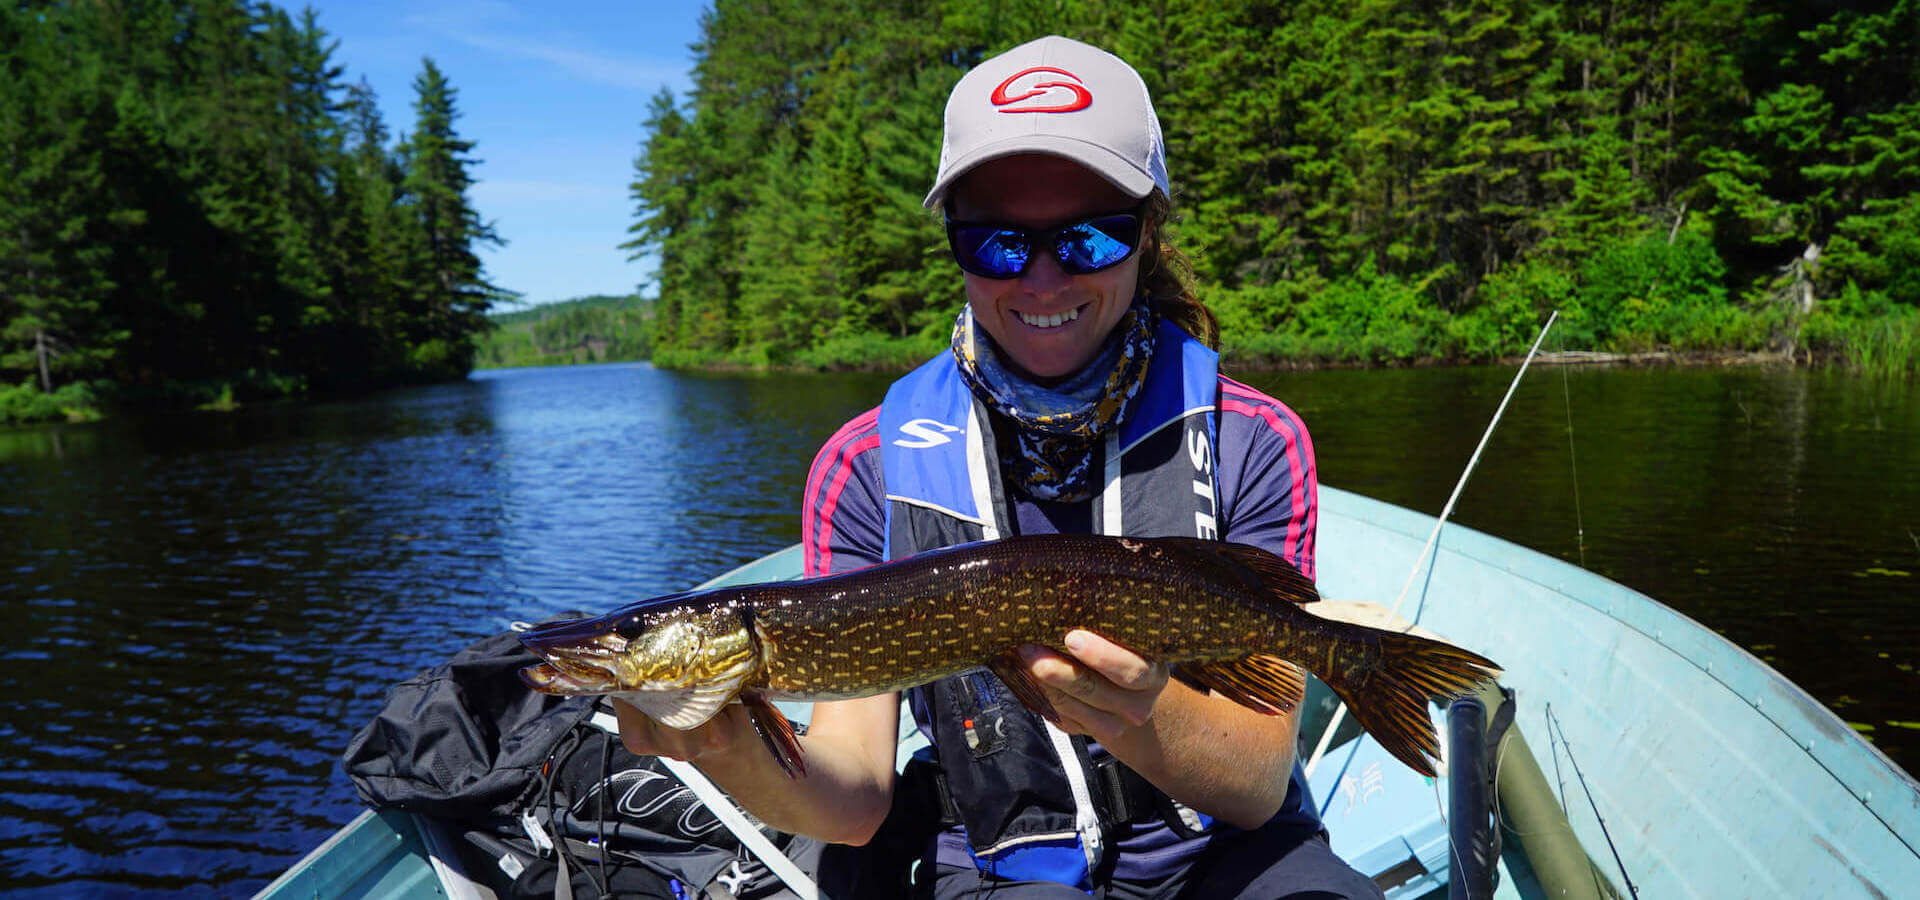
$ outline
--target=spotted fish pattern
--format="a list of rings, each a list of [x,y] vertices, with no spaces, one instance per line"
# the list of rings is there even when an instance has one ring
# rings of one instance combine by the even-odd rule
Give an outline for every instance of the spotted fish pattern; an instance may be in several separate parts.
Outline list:
[[[1167,662],[1180,677],[1268,715],[1294,710],[1304,693],[1303,665],[1339,694],[1383,747],[1416,770],[1431,775],[1438,747],[1426,703],[1465,695],[1498,670],[1490,660],[1443,642],[1321,618],[1300,607],[1318,598],[1311,582],[1285,561],[1257,547],[1191,538],[1139,538],[1052,534],[1015,537],[935,550],[879,566],[817,579],[712,590],[645,601],[602,616],[534,628],[521,639],[543,662],[522,673],[529,685],[552,694],[611,693],[638,700],[648,713],[671,725],[718,710],[708,702],[717,692],[746,703],[770,750],[795,775],[805,772],[797,741],[771,700],[841,700],[899,691],[976,668],[988,667],[1026,704],[1046,716],[1054,712],[1014,651],[1026,643],[1061,649],[1068,630],[1088,629],[1150,660]]]

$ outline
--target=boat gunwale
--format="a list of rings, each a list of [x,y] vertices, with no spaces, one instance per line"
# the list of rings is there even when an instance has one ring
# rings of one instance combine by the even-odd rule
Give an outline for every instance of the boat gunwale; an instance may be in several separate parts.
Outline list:
[[[1459,524],[1449,523],[1435,549],[1435,554],[1445,553],[1507,574],[1589,608],[1680,658],[1745,702],[1846,791],[1912,853],[1920,856],[1913,837],[1920,832],[1920,783],[1804,689],[1763,660],[1707,626],[1652,597],[1599,574],[1516,543]],[[1431,526],[1432,516],[1353,492],[1321,484],[1320,493],[1337,497],[1338,515],[1421,542]],[[1730,655],[1735,664],[1714,666],[1711,653]],[[1763,700],[1776,695],[1791,702],[1769,706]],[[1408,617],[1417,624],[1425,607],[1420,605]],[[1796,714],[1790,718],[1778,714],[1783,708]]]

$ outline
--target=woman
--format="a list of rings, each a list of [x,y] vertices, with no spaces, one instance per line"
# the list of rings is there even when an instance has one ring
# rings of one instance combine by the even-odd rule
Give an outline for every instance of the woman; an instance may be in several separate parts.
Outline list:
[[[1120,59],[1077,41],[1048,36],[985,62],[962,78],[949,99],[940,167],[925,205],[942,210],[968,299],[947,353],[894,384],[882,406],[847,423],[818,454],[808,484],[803,532],[809,577],[845,571],[949,544],[1016,533],[1067,532],[1215,537],[1263,546],[1313,574],[1315,475],[1307,430],[1283,404],[1217,374],[1214,320],[1174,272],[1175,255],[1160,245],[1169,189],[1159,125],[1140,77]],[[1048,724],[1012,701],[991,674],[964,675],[910,692],[910,706],[940,761],[944,827],[928,847],[933,895],[1173,897],[1379,896],[1373,885],[1330,854],[1293,757],[1298,716],[1268,717],[1174,679],[1160,666],[1086,631],[1066,635],[1067,655],[1029,646],[1020,653],[1060,715]],[[659,726],[629,707],[620,709],[623,738],[632,750],[694,760],[753,813],[775,827],[854,845],[871,840],[892,803],[899,696],[817,704],[804,744],[810,774],[791,782],[763,749],[738,705],[690,733]]]

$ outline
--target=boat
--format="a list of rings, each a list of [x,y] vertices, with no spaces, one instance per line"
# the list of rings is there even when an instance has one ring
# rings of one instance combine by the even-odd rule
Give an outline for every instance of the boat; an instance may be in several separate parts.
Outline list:
[[[1502,848],[1488,884],[1454,896],[1735,897],[1895,897],[1920,886],[1920,784],[1812,697],[1756,657],[1652,598],[1568,563],[1461,526],[1448,525],[1427,562],[1425,538],[1436,529],[1433,517],[1327,486],[1319,494],[1318,581],[1322,595],[1419,627],[1503,663],[1502,685],[1512,691],[1513,728],[1491,753]],[[1350,724],[1336,734],[1308,779],[1337,853],[1380,885],[1390,900],[1445,895],[1480,871],[1448,821],[1452,795],[1470,783],[1445,774],[1459,765],[1450,749],[1439,778],[1423,778],[1390,758]],[[436,823],[401,812],[368,810],[258,893],[262,898],[486,896],[461,870],[450,839]],[[709,587],[799,578],[802,557],[795,545],[702,584]],[[1417,558],[1430,567],[1424,590],[1399,618],[1384,608]],[[1331,702],[1317,684],[1310,689],[1302,732],[1309,747]],[[901,762],[919,748],[917,733],[903,720]],[[1434,708],[1437,723],[1449,725],[1448,712]]]

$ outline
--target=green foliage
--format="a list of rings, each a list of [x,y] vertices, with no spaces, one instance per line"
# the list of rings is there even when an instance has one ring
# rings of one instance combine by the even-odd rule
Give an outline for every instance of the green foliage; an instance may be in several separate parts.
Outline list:
[[[1306,284],[1300,280],[1269,285],[1256,285],[1212,291],[1205,298],[1220,323],[1223,348],[1227,354],[1250,359],[1275,358],[1283,356],[1271,339],[1280,331],[1287,311],[1312,291],[1325,287],[1323,283]]]
[[[929,336],[891,337],[871,333],[831,338],[796,354],[792,362],[799,368],[818,371],[875,370],[898,370],[910,368],[943,351],[949,346],[949,338]]]
[[[1447,331],[1453,354],[1472,359],[1489,360],[1524,354],[1553,310],[1570,308],[1579,286],[1573,277],[1551,262],[1530,260],[1497,272],[1484,283],[1475,306],[1447,322]],[[1590,342],[1590,333],[1584,342],[1568,334],[1580,330],[1568,315],[1555,325],[1561,347]]]
[[[1920,191],[1897,198],[1863,203],[1861,209],[1837,222],[1835,235],[1822,256],[1818,280],[1828,287],[1839,285],[1842,293],[1863,286],[1907,307],[1920,307]],[[1916,154],[1920,156],[1920,127],[1909,137],[1914,141]]]
[[[1679,349],[1696,349],[1718,345],[1705,337],[1720,326],[1716,311],[1728,309],[1725,267],[1705,235],[1688,231],[1669,244],[1664,235],[1650,233],[1633,242],[1612,246],[1592,256],[1579,270],[1579,289],[1566,311],[1567,328],[1574,340],[1607,349],[1645,350],[1667,345]]]
[[[1293,307],[1292,331],[1305,339],[1302,348],[1312,358],[1375,362],[1437,356],[1442,350],[1434,338],[1443,333],[1446,314],[1436,307],[1424,285],[1414,284],[1394,275],[1377,273],[1369,261],[1350,277],[1328,284]]]
[[[1870,376],[1903,379],[1920,375],[1920,309],[1910,304],[1892,302],[1883,293],[1862,291],[1857,284],[1850,283],[1835,302],[1816,311],[1807,322],[1802,336],[1811,349],[1837,357],[1849,370]]]
[[[367,85],[343,86],[332,40],[309,9],[296,18],[271,5],[230,0],[159,0],[128,4],[12,4],[0,12],[0,212],[0,380],[30,382],[46,399],[29,404],[39,411],[77,403],[67,386],[95,382],[115,387],[93,396],[188,405],[299,393],[464,376],[473,334],[487,327],[481,313],[498,292],[486,284],[470,247],[493,236],[465,201],[468,144],[454,133],[454,91],[429,63],[418,82],[420,119],[404,152],[395,153]]]
[[[63,385],[51,393],[42,391],[37,384],[31,380],[17,385],[0,385],[0,424],[48,421],[89,421],[100,417],[102,404],[99,398],[100,390],[98,386],[82,382],[74,382]]]
[[[778,0],[770,5],[721,1],[708,17],[695,69],[696,89],[684,106],[665,94],[655,98],[647,123],[651,133],[636,160],[631,192],[637,210],[628,250],[657,262],[658,315],[654,332],[657,365],[864,367],[950,322],[960,303],[959,282],[945,256],[928,252],[943,242],[937,219],[920,208],[931,150],[938,145],[945,94],[979,49],[954,45],[956,32],[999,41],[1006,22],[1026,17],[1020,4],[1008,4],[1001,17],[975,18],[962,4],[947,12],[921,4],[806,3]]]
[[[1816,313],[1850,283],[1908,305],[1920,294],[1920,0],[1861,9],[1759,0],[1677,0],[1607,5],[1483,0],[1439,6],[1394,0],[1311,6],[1255,0],[1099,4],[1083,0],[963,0],[941,4],[717,0],[705,23],[691,95],[656,98],[635,168],[633,252],[658,261],[657,364],[833,367],[889,358],[888,339],[937,347],[962,297],[934,220],[917,207],[933,168],[946,92],[968,66],[1049,31],[1090,41],[1130,60],[1152,92],[1163,125],[1177,206],[1172,238],[1193,257],[1202,295],[1219,315],[1229,356],[1267,363],[1505,357],[1522,352],[1549,311],[1562,309],[1560,346],[1605,350],[1785,350],[1820,317],[1777,298],[1798,289]],[[1868,332],[1813,329],[1837,342]]]
[[[1223,351],[1228,358],[1246,364],[1273,364],[1287,362],[1347,362],[1374,363],[1442,356],[1447,314],[1436,308],[1424,287],[1378,271],[1366,263],[1351,277],[1306,287],[1298,284],[1224,292],[1213,295],[1212,305],[1222,315]]]
[[[654,97],[629,188],[636,210],[626,249],[657,266],[652,314],[604,313],[491,333],[487,310],[505,295],[487,280],[474,250],[499,238],[469,200],[473,144],[458,135],[457,91],[429,60],[415,82],[414,126],[396,147],[365,83],[347,84],[317,17],[235,0],[159,0],[130,4],[17,4],[0,8],[0,379],[51,395],[70,383],[111,382],[119,394],[194,403],[294,393],[463,376],[467,367],[645,356],[662,365],[889,367],[938,350],[963,295],[935,216],[919,207],[936,159],[946,93],[966,69],[993,53],[1056,30],[1116,51],[1139,69],[1162,117],[1176,204],[1173,241],[1189,252],[1233,357],[1277,363],[1498,357],[1518,353],[1548,309],[1563,310],[1561,346],[1606,350],[1801,349],[1839,360],[1901,352],[1907,311],[1920,307],[1920,0],[1810,6],[1777,0],[1667,0],[1621,4],[1479,0],[1437,6],[1392,0],[1314,6],[1253,0],[1105,4],[1084,0],[753,0],[716,0],[704,20],[690,93]]]
[[[416,371],[431,379],[463,377],[472,364],[468,336],[485,329],[484,314],[501,291],[484,280],[476,244],[505,244],[471,205],[467,195],[473,181],[467,172],[473,143],[459,138],[452,127],[458,116],[455,91],[431,59],[423,59],[421,73],[415,78],[417,127],[400,151],[406,173],[401,184],[418,239],[415,255],[408,262],[410,281],[419,287],[416,293],[422,320],[417,327],[425,340],[412,351]]]
[[[653,303],[632,297],[592,296],[491,317],[496,327],[481,339],[475,360],[481,368],[540,366],[647,359],[651,354],[651,331],[654,314]]]

